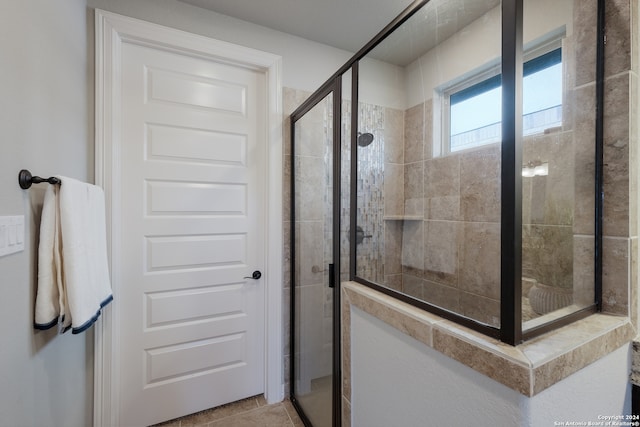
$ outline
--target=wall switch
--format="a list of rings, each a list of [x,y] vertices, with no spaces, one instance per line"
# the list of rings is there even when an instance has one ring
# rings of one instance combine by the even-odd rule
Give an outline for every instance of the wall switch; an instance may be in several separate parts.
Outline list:
[[[25,230],[24,215],[19,216],[0,216],[0,257],[24,250]]]

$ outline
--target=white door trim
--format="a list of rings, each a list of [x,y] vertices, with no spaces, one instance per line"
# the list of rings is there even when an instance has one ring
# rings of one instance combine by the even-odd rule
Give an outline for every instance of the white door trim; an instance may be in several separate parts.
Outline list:
[[[117,425],[119,414],[116,392],[119,384],[119,367],[114,357],[119,351],[115,335],[119,318],[118,290],[121,285],[121,266],[114,254],[120,250],[119,232],[121,224],[120,213],[120,196],[123,183],[119,182],[120,170],[120,92],[121,46],[123,42],[138,44],[243,66],[264,73],[267,84],[267,124],[265,130],[267,144],[265,164],[267,177],[266,217],[263,224],[266,230],[265,254],[267,262],[264,275],[265,291],[265,397],[270,404],[284,399],[282,331],[282,267],[283,263],[282,246],[282,179],[282,135],[281,58],[275,55],[96,9],[95,14],[96,37],[95,66],[95,183],[104,188],[106,198],[108,245],[114,302],[105,308],[101,321],[96,324],[95,333],[94,372],[94,427]]]

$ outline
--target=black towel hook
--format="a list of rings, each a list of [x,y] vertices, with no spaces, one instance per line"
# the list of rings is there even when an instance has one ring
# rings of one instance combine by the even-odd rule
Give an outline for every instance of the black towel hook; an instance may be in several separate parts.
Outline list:
[[[43,178],[37,176],[33,176],[28,170],[24,169],[19,172],[18,180],[20,187],[23,189],[29,189],[33,183],[37,184],[41,183],[46,182],[50,184],[61,184],[61,180],[55,177]]]

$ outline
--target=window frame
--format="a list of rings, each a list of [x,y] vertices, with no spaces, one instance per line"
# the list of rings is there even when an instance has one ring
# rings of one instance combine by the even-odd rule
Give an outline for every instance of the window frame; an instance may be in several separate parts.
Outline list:
[[[501,68],[500,57],[455,79],[442,85],[435,89],[433,98],[434,124],[438,124],[439,129],[434,129],[434,137],[439,143],[434,144],[433,153],[434,157],[438,157],[497,144],[501,142],[501,138],[480,144],[454,150],[451,149],[451,97],[468,89],[501,75]],[[524,49],[523,58],[523,69],[534,60],[556,51],[560,50],[560,63],[564,68],[564,51],[562,47],[562,41],[566,34],[566,27],[562,27],[532,42]],[[538,134],[540,132],[534,132],[529,134],[523,134],[526,136]],[[523,72],[523,79],[528,75]],[[545,67],[535,71],[540,71],[548,67]],[[502,83],[495,87],[502,87]],[[495,123],[501,124],[501,121]]]

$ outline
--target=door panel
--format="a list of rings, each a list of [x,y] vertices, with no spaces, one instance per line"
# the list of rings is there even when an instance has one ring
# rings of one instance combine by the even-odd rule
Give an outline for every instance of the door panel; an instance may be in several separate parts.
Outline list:
[[[262,74],[246,69],[177,53],[125,43],[122,52],[122,135],[121,170],[123,218],[122,223],[122,286],[118,300],[121,305],[120,330],[121,368],[120,425],[149,425],[262,393],[264,388],[264,280],[245,279],[252,271],[264,269],[264,232],[259,225],[264,215],[264,138],[258,130],[264,125],[264,78]]]
[[[333,107],[333,96],[332,92],[295,122],[294,145],[294,211],[295,229],[294,280],[293,381],[292,385],[294,401],[308,421],[315,427],[332,426],[333,360],[333,314],[334,288],[330,287],[329,265],[334,263],[333,234],[333,138],[333,125],[330,113]]]

